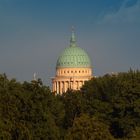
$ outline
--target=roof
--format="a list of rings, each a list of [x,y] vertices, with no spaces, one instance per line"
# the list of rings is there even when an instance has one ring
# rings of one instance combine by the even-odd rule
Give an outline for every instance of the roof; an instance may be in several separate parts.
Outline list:
[[[69,68],[67,67],[72,68],[78,68],[91,67],[91,62],[89,57],[87,53],[88,52],[85,52],[82,48],[78,47],[76,43],[76,39],[75,36],[74,31],[72,31],[71,40],[70,38],[70,43],[69,47],[65,48],[61,54],[58,58],[56,66],[56,68]]]

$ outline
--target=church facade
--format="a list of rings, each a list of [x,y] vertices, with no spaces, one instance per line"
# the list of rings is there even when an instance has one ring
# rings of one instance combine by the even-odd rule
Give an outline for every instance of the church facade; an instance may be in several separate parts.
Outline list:
[[[88,55],[82,48],[78,47],[77,42],[76,44],[76,39],[74,31],[72,31],[71,40],[70,38],[70,43],[69,47],[66,47],[58,58],[56,66],[56,74],[54,78],[52,78],[52,91],[56,94],[61,94],[65,93],[68,89],[76,90],[80,90],[80,89],[84,84],[84,82],[90,80],[92,77],[92,67],[90,59]]]

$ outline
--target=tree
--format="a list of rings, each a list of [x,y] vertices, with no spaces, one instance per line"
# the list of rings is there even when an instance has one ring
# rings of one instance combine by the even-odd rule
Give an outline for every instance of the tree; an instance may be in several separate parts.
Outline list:
[[[68,132],[65,138],[67,140],[113,140],[113,138],[110,133],[107,126],[103,123],[99,121],[96,118],[92,117],[87,116],[89,115],[83,114],[79,117],[74,119],[74,122],[72,127],[68,129]]]
[[[84,113],[84,98],[82,98],[82,95],[80,91],[74,91],[70,90],[62,96],[62,100],[64,104],[65,108],[65,115],[64,122],[64,126],[66,129],[72,126],[73,125],[73,121],[75,117],[78,117],[83,111]]]

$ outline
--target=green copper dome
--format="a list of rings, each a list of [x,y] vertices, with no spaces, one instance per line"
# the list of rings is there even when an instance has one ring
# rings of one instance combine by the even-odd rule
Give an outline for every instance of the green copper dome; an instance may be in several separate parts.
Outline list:
[[[81,48],[77,46],[75,36],[73,31],[72,34],[70,41],[70,46],[66,48],[65,48],[61,55],[59,57],[57,61],[56,68],[77,68],[81,67],[82,68],[86,68],[91,67],[91,62],[89,57],[87,53]]]

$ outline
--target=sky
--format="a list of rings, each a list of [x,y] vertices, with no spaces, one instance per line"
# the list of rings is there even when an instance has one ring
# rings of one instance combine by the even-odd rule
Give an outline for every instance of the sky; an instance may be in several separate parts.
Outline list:
[[[41,78],[46,85],[51,85],[51,78],[55,76],[55,68],[57,59],[64,48],[69,46],[69,44],[71,33],[71,27],[74,26],[78,45],[88,53],[91,59],[93,68],[93,75],[97,76],[101,76],[107,73],[116,72],[124,72],[129,70],[130,68],[135,69],[140,69],[140,0],[0,0],[0,73],[6,73],[9,78],[15,78],[19,81],[32,81],[34,72],[37,74],[37,78]]]

